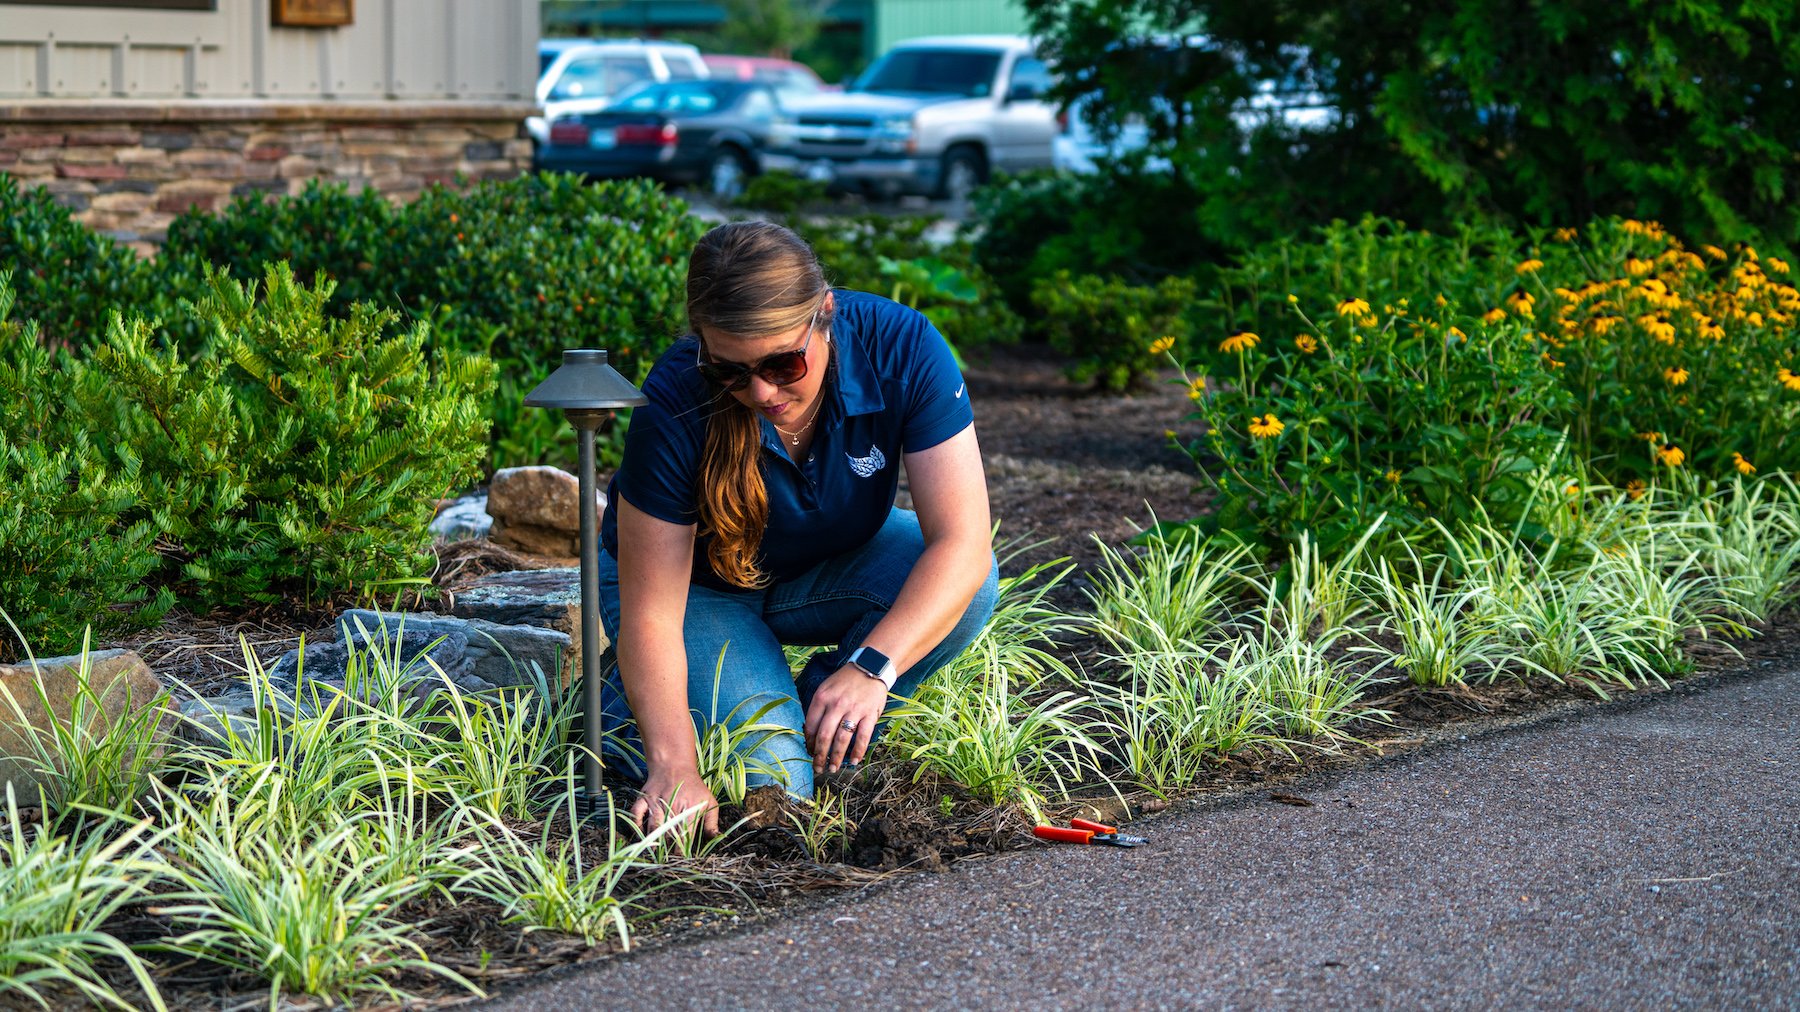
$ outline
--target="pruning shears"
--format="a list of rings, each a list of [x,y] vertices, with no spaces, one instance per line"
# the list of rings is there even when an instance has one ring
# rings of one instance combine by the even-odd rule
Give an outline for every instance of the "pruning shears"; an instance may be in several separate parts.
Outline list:
[[[1091,845],[1104,845],[1120,847],[1137,847],[1148,843],[1146,838],[1119,834],[1118,828],[1079,818],[1071,818],[1069,827],[1042,825],[1034,827],[1034,836],[1047,841]]]

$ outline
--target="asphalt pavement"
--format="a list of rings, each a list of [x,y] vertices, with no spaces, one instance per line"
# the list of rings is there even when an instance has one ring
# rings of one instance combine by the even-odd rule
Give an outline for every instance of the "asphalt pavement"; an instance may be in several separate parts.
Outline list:
[[[1261,791],[1229,801],[1189,806],[1132,824],[1152,844],[1135,850],[1049,846],[898,879],[727,934],[681,941],[571,969],[500,995],[490,1007],[535,1012],[600,1008],[1369,1008],[1800,1008],[1800,672],[1764,670],[1431,745],[1410,754],[1281,786],[1313,805],[1278,804]]]

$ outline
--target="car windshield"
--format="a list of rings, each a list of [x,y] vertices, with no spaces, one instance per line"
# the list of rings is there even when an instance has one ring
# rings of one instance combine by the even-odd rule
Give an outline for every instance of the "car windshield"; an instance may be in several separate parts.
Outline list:
[[[696,82],[645,85],[623,95],[608,107],[610,111],[684,113],[709,113],[727,102],[735,86],[721,82]]]
[[[991,94],[995,74],[1001,58],[1001,53],[959,49],[946,50],[907,49],[891,51],[881,58],[859,77],[850,91],[909,93],[982,97]]]

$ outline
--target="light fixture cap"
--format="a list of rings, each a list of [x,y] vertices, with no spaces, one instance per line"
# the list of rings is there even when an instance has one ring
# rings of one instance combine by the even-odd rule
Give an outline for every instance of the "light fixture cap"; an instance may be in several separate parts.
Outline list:
[[[571,410],[596,410],[632,407],[647,404],[647,397],[607,363],[607,351],[595,349],[565,349],[561,366],[529,393],[524,400],[524,406]]]

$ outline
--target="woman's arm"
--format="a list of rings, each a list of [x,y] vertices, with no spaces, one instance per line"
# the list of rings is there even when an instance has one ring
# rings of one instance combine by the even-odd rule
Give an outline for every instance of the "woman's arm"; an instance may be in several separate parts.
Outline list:
[[[992,535],[987,486],[973,424],[944,442],[904,457],[909,485],[926,547],[908,576],[892,608],[863,642],[891,658],[898,671],[906,671],[952,632],[992,567]],[[832,675],[814,694],[806,720],[807,741],[816,769],[836,770],[843,761],[861,762],[887,698],[885,685],[848,665]],[[857,724],[855,733],[842,729],[845,718]]]
[[[683,628],[694,551],[695,527],[669,523],[642,512],[621,497],[617,505],[620,624],[617,652],[623,685],[644,746],[648,774],[642,794],[629,811],[632,819],[653,829],[670,815],[701,806],[706,833],[717,833],[716,799],[700,777],[688,697],[688,676]]]

